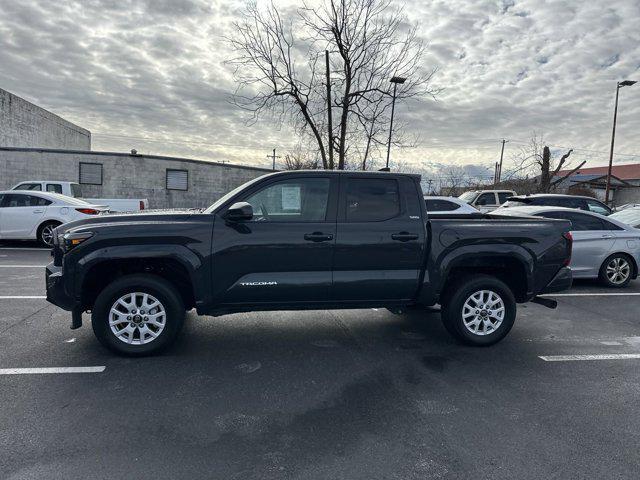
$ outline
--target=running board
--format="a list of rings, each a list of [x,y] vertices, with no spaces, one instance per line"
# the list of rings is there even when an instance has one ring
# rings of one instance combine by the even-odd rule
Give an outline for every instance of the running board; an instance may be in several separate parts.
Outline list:
[[[558,303],[556,300],[548,298],[544,298],[539,296],[535,296],[531,301],[533,303],[539,304],[548,308],[553,309],[557,308]]]

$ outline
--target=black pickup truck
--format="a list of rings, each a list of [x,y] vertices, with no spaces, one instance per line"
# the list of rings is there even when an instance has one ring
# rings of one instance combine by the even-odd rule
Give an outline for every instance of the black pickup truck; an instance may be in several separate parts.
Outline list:
[[[110,215],[69,223],[56,229],[52,262],[46,269],[47,300],[72,313],[72,328],[81,327],[83,311],[91,311],[93,329],[99,341],[116,352],[138,356],[158,351],[172,342],[181,328],[186,310],[195,308],[199,314],[217,315],[248,311],[385,307],[395,312],[440,303],[445,327],[456,339],[471,345],[490,345],[502,339],[510,330],[516,317],[516,303],[534,301],[554,307],[553,301],[536,295],[568,289],[572,280],[569,264],[572,244],[568,221],[533,218],[493,217],[487,215],[428,218],[419,176],[381,172],[298,171],[269,174],[242,185],[202,212],[160,214]]]

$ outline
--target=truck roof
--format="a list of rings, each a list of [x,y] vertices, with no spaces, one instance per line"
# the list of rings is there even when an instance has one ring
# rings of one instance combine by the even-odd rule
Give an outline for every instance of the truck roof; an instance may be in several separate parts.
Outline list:
[[[308,175],[328,175],[326,174],[334,175],[379,176],[383,177],[391,175],[408,177],[419,180],[422,176],[419,174],[407,173],[380,171],[369,171],[347,170],[333,170],[314,169],[310,170],[294,170],[278,171],[264,176],[290,176],[301,174]]]

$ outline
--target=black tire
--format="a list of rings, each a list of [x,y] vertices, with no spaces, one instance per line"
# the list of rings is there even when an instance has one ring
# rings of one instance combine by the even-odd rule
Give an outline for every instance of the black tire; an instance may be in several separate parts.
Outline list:
[[[46,239],[44,233],[46,232],[50,232],[50,229],[61,225],[61,223],[56,221],[46,221],[39,226],[37,230],[37,234],[38,242],[44,247],[53,248],[53,237],[46,236]]]
[[[516,303],[513,293],[505,283],[494,277],[487,275],[474,275],[459,281],[447,289],[442,298],[442,306],[441,317],[446,330],[457,340],[467,345],[480,346],[488,346],[497,343],[507,335],[513,326],[516,315]],[[493,321],[489,321],[491,317],[486,320],[480,320],[478,329],[489,330],[485,332],[473,333],[465,324],[463,317],[463,309],[465,304],[470,297],[480,291],[491,291],[501,300],[504,307],[504,316],[496,328],[492,330]],[[489,309],[478,309],[481,315]]]
[[[92,326],[95,335],[102,345],[119,354],[129,356],[144,356],[158,353],[170,345],[176,338],[184,323],[185,309],[184,304],[179,294],[171,283],[157,276],[148,274],[134,274],[117,279],[107,286],[97,297],[92,312]],[[164,327],[154,339],[142,344],[130,344],[118,338],[109,325],[112,307],[119,298],[135,292],[150,295],[159,301],[165,312],[164,317],[160,317],[164,322]],[[140,341],[142,329],[130,322],[130,329],[137,330],[138,340],[135,339],[135,332],[130,335],[133,341]],[[141,324],[134,324],[145,328],[142,318],[136,320]],[[141,336],[145,338],[152,336],[146,333]],[[158,328],[151,325],[147,328]]]
[[[613,288],[625,288],[630,282],[634,272],[634,264],[632,259],[627,255],[623,253],[617,253],[608,257],[601,266],[599,272],[599,279],[605,286]],[[619,261],[618,265],[627,265],[626,277],[617,283],[610,279],[607,273],[607,268],[611,265],[614,269],[617,261]]]

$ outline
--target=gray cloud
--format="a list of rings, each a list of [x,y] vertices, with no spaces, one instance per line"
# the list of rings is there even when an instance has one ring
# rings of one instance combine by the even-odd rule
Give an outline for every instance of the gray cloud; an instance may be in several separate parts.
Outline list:
[[[0,1],[0,86],[39,104],[93,131],[95,149],[124,151],[134,147],[143,152],[188,156],[267,165],[266,153],[275,146],[283,150],[297,143],[289,128],[266,118],[251,126],[246,126],[247,115],[227,101],[235,86],[230,71],[222,62],[231,55],[221,37],[232,34],[231,23],[241,7],[237,2],[174,0]],[[411,21],[420,23],[419,33],[429,45],[424,67],[440,67],[435,82],[445,89],[438,99],[398,104],[397,115],[422,142],[417,148],[393,152],[394,158],[423,169],[452,164],[468,165],[481,171],[492,166],[499,154],[499,138],[508,138],[507,159],[534,130],[544,132],[550,144],[577,148],[574,160],[588,159],[593,166],[606,161],[616,80],[640,77],[640,4],[637,0],[597,1],[590,2],[525,0],[496,2],[480,0],[435,0],[404,3]],[[621,91],[617,152],[640,155],[640,85]],[[640,157],[620,156],[619,161],[640,161]],[[281,9],[292,9],[289,1]]]

